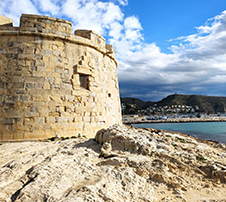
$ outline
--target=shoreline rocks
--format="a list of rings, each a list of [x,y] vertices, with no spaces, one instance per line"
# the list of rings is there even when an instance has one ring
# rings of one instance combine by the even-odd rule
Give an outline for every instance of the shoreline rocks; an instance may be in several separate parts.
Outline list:
[[[95,139],[87,139],[83,137],[61,141],[47,142],[34,142],[8,143],[0,145],[0,201],[3,202],[13,201],[17,202],[38,201],[87,201],[100,202],[104,201],[115,202],[134,201],[138,202],[165,201],[175,202],[186,201],[190,202],[207,201],[225,201],[226,195],[225,191],[226,185],[226,148],[224,144],[219,144],[212,142],[202,141],[183,134],[160,130],[135,128],[128,126],[115,125],[99,131],[96,135]]]

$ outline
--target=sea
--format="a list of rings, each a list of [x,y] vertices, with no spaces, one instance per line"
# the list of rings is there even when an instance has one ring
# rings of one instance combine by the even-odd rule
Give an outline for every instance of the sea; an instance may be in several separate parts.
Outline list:
[[[150,128],[166,130],[170,131],[183,133],[191,136],[205,140],[209,140],[217,142],[226,144],[226,122],[190,122],[188,123],[151,123],[133,124],[133,126],[141,128]]]

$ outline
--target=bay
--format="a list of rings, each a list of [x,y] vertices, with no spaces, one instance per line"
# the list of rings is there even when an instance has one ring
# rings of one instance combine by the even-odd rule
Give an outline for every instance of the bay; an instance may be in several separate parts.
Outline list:
[[[170,131],[183,133],[194,137],[206,140],[210,140],[215,141],[221,143],[225,143],[226,145],[226,122],[191,122],[187,123],[149,123],[137,124],[133,124],[133,126],[143,128],[150,128],[166,130]]]

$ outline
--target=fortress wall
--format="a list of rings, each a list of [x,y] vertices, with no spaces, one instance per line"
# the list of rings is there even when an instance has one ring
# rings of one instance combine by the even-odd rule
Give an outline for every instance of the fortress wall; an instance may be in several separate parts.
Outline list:
[[[0,26],[0,140],[44,139],[58,135],[66,137],[76,136],[80,133],[92,138],[97,130],[107,127],[116,123],[121,123],[121,117],[117,70],[117,64],[114,57],[114,48],[110,45],[106,45],[104,38],[91,31],[85,30],[81,30],[75,31],[76,36],[71,34],[71,23],[63,20],[42,16],[26,15],[22,15],[21,20],[21,24],[19,28],[9,27],[3,29],[4,26]]]
[[[59,36],[65,36],[69,37],[72,33],[72,26],[70,21],[62,20],[63,19],[58,19],[46,16],[30,15],[24,15],[24,13],[21,17],[20,22],[20,30],[22,31],[35,32],[47,34],[55,34]]]

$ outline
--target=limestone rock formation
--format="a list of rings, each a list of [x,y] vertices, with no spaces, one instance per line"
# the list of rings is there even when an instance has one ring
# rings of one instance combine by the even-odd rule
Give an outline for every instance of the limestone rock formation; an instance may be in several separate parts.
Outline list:
[[[13,201],[17,202],[44,201],[62,201],[67,202],[71,201],[116,202],[133,201],[133,202],[170,201],[186,201],[190,202],[203,201],[225,201],[226,195],[225,191],[226,185],[226,148],[224,144],[220,144],[200,140],[178,133],[149,129],[135,129],[137,128],[115,125],[107,129],[100,130],[96,135],[95,139],[87,139],[83,137],[61,141],[37,142],[9,143],[0,145],[0,201],[3,202]]]

